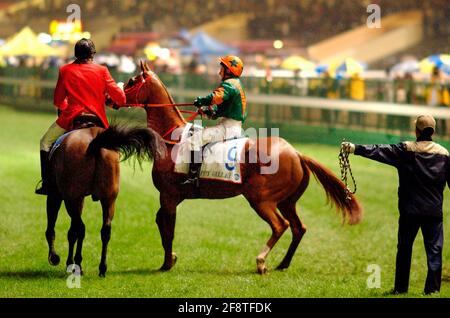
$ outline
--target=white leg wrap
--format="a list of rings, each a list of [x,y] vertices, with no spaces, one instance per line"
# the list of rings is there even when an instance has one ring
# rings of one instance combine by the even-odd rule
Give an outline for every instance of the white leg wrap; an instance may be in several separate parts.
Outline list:
[[[266,245],[265,245],[258,256],[257,255],[257,260],[265,260],[267,256],[271,249],[271,248]]]

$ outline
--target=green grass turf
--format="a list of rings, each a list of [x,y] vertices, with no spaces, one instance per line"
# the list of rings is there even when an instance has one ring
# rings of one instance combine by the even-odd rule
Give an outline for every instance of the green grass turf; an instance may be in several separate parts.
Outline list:
[[[397,218],[397,177],[395,169],[358,157],[351,157],[352,167],[358,183],[358,197],[366,210],[362,224],[353,226],[343,225],[332,207],[326,205],[324,191],[313,178],[306,192],[297,205],[300,217],[308,228],[289,269],[282,272],[274,270],[285,254],[292,235],[287,231],[266,260],[270,271],[265,277],[256,274],[255,258],[270,235],[270,228],[249,206],[243,196],[220,201],[202,200],[184,201],[178,209],[174,248],[179,258],[175,267],[169,272],[158,272],[163,260],[163,251],[154,217],[159,206],[158,193],[150,178],[151,163],[134,170],[131,163],[121,163],[121,186],[109,249],[108,273],[105,279],[97,277],[101,246],[100,232],[101,222],[101,206],[87,198],[83,214],[86,227],[83,267],[85,274],[81,279],[81,289],[66,288],[65,260],[67,253],[66,233],[69,227],[69,217],[63,207],[60,212],[56,230],[56,248],[61,257],[61,264],[54,268],[47,263],[47,246],[44,234],[46,225],[45,197],[34,195],[34,187],[39,178],[39,139],[55,118],[50,114],[19,112],[2,105],[0,114],[0,297],[237,297],[382,297],[393,285],[396,244]],[[404,297],[421,297],[426,274],[426,260],[421,234],[415,241],[410,283],[410,293]],[[339,173],[337,157],[338,147],[310,144],[294,144],[298,150],[316,159]],[[381,289],[367,289],[366,282],[369,274],[365,270],[369,264],[378,264],[381,268]],[[449,273],[450,269],[450,254],[444,246],[444,278],[440,297],[450,297]],[[449,218],[445,218],[445,236],[449,234]],[[447,198],[444,206],[447,215],[449,207]]]

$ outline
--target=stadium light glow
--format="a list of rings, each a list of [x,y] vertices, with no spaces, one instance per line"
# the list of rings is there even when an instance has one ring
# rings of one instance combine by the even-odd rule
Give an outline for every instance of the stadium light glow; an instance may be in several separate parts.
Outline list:
[[[37,35],[39,41],[44,44],[48,44],[51,43],[52,39],[52,36],[50,34],[44,33],[39,33],[38,36]]]
[[[273,47],[276,49],[282,49],[284,45],[283,41],[279,40],[275,40],[273,43]]]

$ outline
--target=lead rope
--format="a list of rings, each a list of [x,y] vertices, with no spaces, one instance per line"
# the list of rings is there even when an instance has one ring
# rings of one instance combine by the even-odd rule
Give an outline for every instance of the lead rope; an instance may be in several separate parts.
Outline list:
[[[341,179],[343,182],[345,186],[346,196],[346,200],[349,201],[351,200],[351,194],[355,194],[357,189],[357,187],[356,182],[351,170],[349,158],[349,153],[345,151],[343,146],[341,144],[341,146],[338,158],[339,160],[339,164],[341,172]],[[349,186],[348,183],[348,174],[350,175],[352,182],[354,186],[354,190],[352,191]],[[345,139],[343,139],[343,142],[345,142]]]

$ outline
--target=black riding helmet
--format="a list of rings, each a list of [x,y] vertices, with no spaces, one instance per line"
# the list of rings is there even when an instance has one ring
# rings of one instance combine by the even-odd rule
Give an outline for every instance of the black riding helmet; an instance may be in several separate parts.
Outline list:
[[[74,48],[75,53],[75,57],[79,60],[85,60],[93,58],[94,54],[96,53],[96,49],[94,44],[92,40],[84,38],[81,38],[75,45],[75,50]]]

